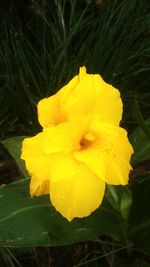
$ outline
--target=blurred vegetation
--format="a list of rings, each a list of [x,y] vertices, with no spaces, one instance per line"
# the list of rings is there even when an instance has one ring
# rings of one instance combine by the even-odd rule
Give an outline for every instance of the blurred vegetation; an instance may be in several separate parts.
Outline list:
[[[122,124],[129,132],[130,138],[135,146],[136,155],[133,160],[134,165],[139,164],[131,175],[136,179],[130,183],[133,194],[141,210],[134,209],[130,220],[133,225],[141,218],[149,219],[148,207],[145,214],[140,199],[142,192],[148,204],[149,169],[150,151],[149,143],[150,139],[149,119],[150,113],[150,0],[50,0],[2,0],[0,10],[0,33],[1,37],[0,48],[0,84],[1,88],[0,103],[0,138],[5,139],[12,136],[27,135],[32,135],[38,132],[40,128],[37,120],[36,105],[39,100],[54,93],[72,78],[78,72],[79,66],[85,65],[89,73],[98,73],[108,82],[112,84],[120,90],[123,99],[124,109]],[[109,238],[104,237],[103,240],[93,241],[65,247],[26,249],[17,249],[1,248],[0,253],[0,266],[26,266],[30,261],[31,266],[49,267],[47,266],[58,267],[63,266],[67,267],[78,266],[94,267],[98,266],[119,267],[150,267],[148,247],[149,243],[148,238],[141,231],[139,240],[135,238],[135,244],[141,242],[139,247],[132,251]],[[4,148],[0,148],[0,165],[1,183],[8,182],[19,176],[16,166],[10,158]],[[143,250],[143,239],[146,243]],[[139,184],[143,191],[139,189]]]

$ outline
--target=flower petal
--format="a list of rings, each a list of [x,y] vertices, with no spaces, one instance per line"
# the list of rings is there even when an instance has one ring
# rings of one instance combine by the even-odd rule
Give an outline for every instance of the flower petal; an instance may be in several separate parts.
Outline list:
[[[78,79],[76,75],[71,81],[55,94],[54,95],[47,98],[45,98],[39,101],[37,108],[38,110],[38,120],[42,127],[48,127],[54,125],[58,125],[58,124],[67,120],[67,114],[64,109],[63,106],[63,99],[76,85],[78,81]]]
[[[84,123],[79,125],[78,123],[71,123],[65,122],[53,127],[45,128],[43,131],[43,138],[44,148],[46,153],[51,153],[64,152],[69,153],[79,148],[80,145],[79,144],[82,134],[84,130]]]
[[[94,210],[98,208],[102,201],[104,195],[105,187],[105,183],[91,171],[85,164],[79,163],[70,156],[63,156],[57,159],[52,169],[51,174],[50,198],[52,203],[55,207],[57,211],[58,211],[66,218],[70,221],[74,218],[77,217],[81,218],[90,215]]]
[[[52,125],[56,125],[60,122],[65,121],[65,115],[62,110],[60,106],[58,94],[56,94],[48,98],[43,98],[45,99],[40,100],[37,106],[38,110],[38,119],[40,124],[44,127],[48,127]]]
[[[122,116],[122,103],[119,91],[109,84],[105,83],[103,79],[99,75],[95,74],[86,74],[86,67],[81,67],[78,75],[76,76],[66,85],[54,95],[48,98],[41,100],[38,104],[38,116],[40,124],[44,127],[49,127],[53,125],[57,125],[62,122],[75,120],[77,118],[83,116],[89,116],[93,121],[98,120],[102,123],[110,123],[118,126]]]
[[[33,196],[41,196],[49,193],[49,189],[50,181],[48,180],[42,180],[39,178],[33,176],[31,177],[30,186],[30,195]]]
[[[86,163],[89,168],[97,175],[105,180],[106,183],[116,185],[121,184],[123,185],[128,183],[129,174],[131,167],[129,163],[133,150],[128,140],[126,131],[120,127],[114,126],[110,124],[104,124],[96,123],[92,125],[90,130],[96,137],[95,141],[86,149],[74,152],[74,156],[78,161]]]
[[[35,195],[41,195],[46,194],[49,192],[49,188],[50,170],[56,156],[57,155],[47,155],[44,150],[43,141],[43,133],[40,133],[35,136],[30,138],[25,138],[23,142],[22,149],[22,153],[21,158],[25,161],[26,167],[31,176],[30,191],[31,196]]]
[[[119,123],[122,117],[122,103],[119,91],[109,84],[105,83],[102,78],[98,75],[86,74],[80,76],[81,77],[79,81],[74,90],[70,90],[65,96],[62,101],[63,101],[63,105],[65,112],[71,120],[74,116],[78,117],[83,116],[90,116],[93,121],[97,120],[102,123],[110,123],[119,126]]]

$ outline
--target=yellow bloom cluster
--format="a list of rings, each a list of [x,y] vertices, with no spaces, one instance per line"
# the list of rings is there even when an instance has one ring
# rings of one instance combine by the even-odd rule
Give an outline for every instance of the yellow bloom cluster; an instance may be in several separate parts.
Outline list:
[[[89,215],[100,206],[104,195],[106,183],[116,185],[124,185],[128,183],[129,172],[131,171],[130,160],[133,150],[128,140],[126,131],[119,126],[122,115],[122,103],[119,91],[112,86],[104,82],[100,75],[94,74],[86,74],[86,67],[81,67],[78,75],[76,76],[66,85],[54,95],[50,97],[42,99],[38,104],[38,119],[44,130],[32,138],[24,138],[22,149],[22,157],[25,161],[27,169],[31,176],[30,191],[31,196],[39,196],[45,194],[49,194],[52,203],[58,212],[70,221],[75,217],[83,217]]]

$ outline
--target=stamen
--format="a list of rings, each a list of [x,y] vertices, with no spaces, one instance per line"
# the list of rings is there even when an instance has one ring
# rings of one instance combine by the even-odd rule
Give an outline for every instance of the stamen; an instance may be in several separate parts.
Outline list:
[[[82,138],[80,142],[80,149],[85,149],[92,145],[92,143],[95,141],[96,137],[92,134],[90,133],[86,133]]]
[[[84,137],[86,139],[89,141],[95,141],[96,137],[92,134],[90,133],[86,133]]]

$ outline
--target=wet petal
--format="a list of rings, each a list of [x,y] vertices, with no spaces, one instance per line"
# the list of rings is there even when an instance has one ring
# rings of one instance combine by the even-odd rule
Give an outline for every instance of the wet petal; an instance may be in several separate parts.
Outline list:
[[[52,203],[55,207],[57,211],[58,211],[66,218],[70,221],[74,218],[77,217],[81,218],[90,215],[94,210],[98,208],[102,201],[104,195],[105,187],[105,183],[90,170],[85,164],[79,163],[71,157],[63,156],[58,159],[55,163],[52,169],[51,176],[50,196]]]

